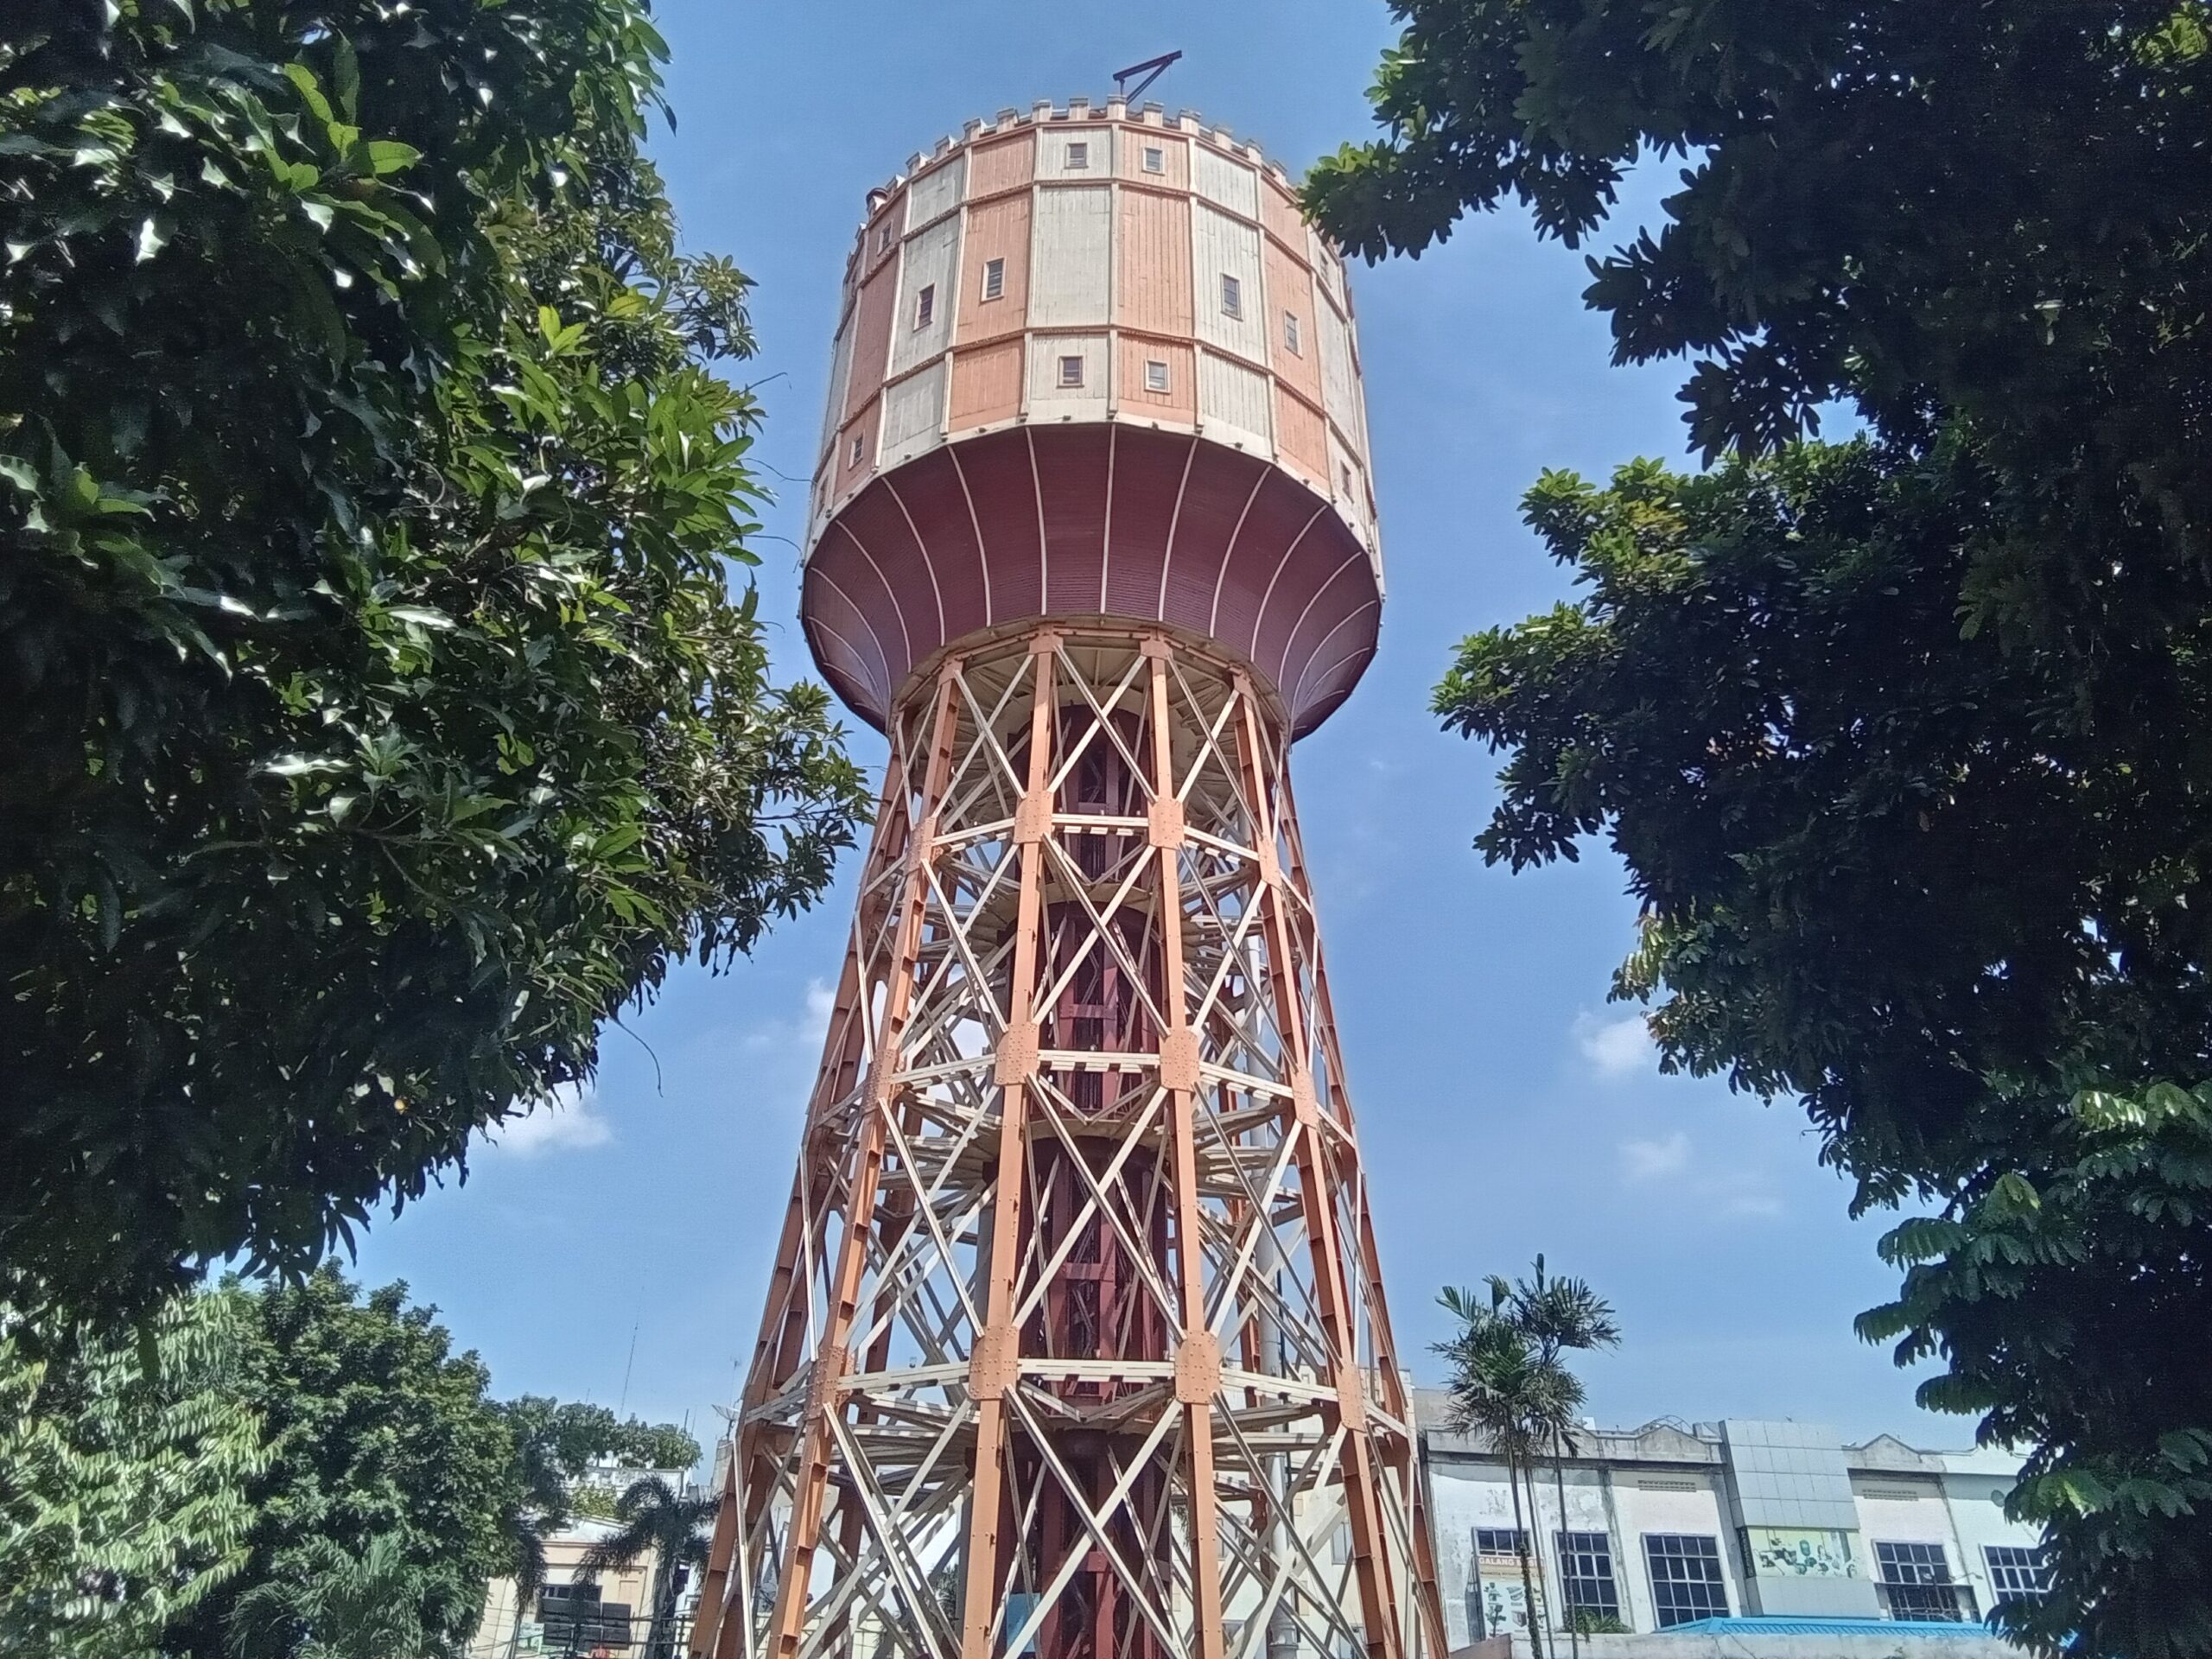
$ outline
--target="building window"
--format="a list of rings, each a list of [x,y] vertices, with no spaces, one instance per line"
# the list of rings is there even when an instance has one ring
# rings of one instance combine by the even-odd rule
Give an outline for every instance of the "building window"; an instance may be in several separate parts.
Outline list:
[[[632,1645],[632,1607],[626,1603],[603,1601],[598,1584],[547,1585],[539,1591],[537,1613],[547,1647],[553,1651],[588,1652],[594,1649],[626,1649]]]
[[[1727,1617],[1729,1611],[1717,1539],[1710,1535],[1648,1534],[1643,1540],[1657,1622],[1662,1630],[1706,1618]]]
[[[934,283],[924,285],[919,290],[916,299],[914,327],[918,330],[928,327],[933,321],[935,296]]]
[[[1001,257],[987,260],[983,266],[981,298],[987,302],[1002,298],[1004,293],[1005,262]]]
[[[1142,148],[1142,170],[1150,174],[1165,174],[1165,151],[1163,146],[1148,146]]]
[[[1224,314],[1232,318],[1241,318],[1243,315],[1241,281],[1236,276],[1224,273],[1221,278],[1221,308]]]
[[[875,241],[875,251],[879,256],[889,251],[893,238],[892,226],[887,219],[878,227]]]
[[[1876,1541],[1874,1548],[1880,1590],[1888,1617],[1893,1619],[1958,1623],[1966,1618],[1960,1587],[1953,1581],[1943,1547],[1939,1543]]]
[[[1084,385],[1084,359],[1079,355],[1064,355],[1058,358],[1058,385],[1064,389],[1077,389]]]
[[[1986,1545],[1984,1551],[1994,1599],[1999,1602],[2039,1596],[2049,1591],[2050,1570],[2044,1561],[2041,1548],[2031,1547]]]
[[[1147,359],[1144,365],[1144,386],[1147,392],[1165,394],[1171,391],[1169,365],[1165,360]]]
[[[1076,141],[1067,143],[1065,152],[1065,168],[1070,170],[1087,169],[1089,163],[1087,142]]]
[[[1476,1531],[1477,1549],[1479,1554],[1518,1558],[1526,1549],[1527,1535],[1524,1530],[1513,1529],[1478,1528]]]
[[[1618,1619],[1621,1614],[1613,1568],[1610,1537],[1604,1532],[1560,1532],[1555,1535],[1564,1610],[1570,1614],[1579,1611]]]
[[[849,464],[856,466],[861,463],[864,454],[864,436],[856,433],[850,441]]]
[[[1294,314],[1286,311],[1283,315],[1283,331],[1285,348],[1293,355],[1302,355],[1301,334],[1300,318]]]

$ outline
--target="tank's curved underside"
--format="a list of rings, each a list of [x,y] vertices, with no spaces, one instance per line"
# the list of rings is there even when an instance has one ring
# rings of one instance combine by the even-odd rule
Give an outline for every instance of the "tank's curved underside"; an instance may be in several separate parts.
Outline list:
[[[805,632],[817,664],[840,698],[880,728],[909,673],[948,642],[1022,617],[1109,615],[1163,622],[1206,637],[1249,660],[1274,686],[1299,735],[1315,727],[1350,693],[1375,652],[1382,599],[1371,558],[1325,499],[1282,470],[1236,449],[1186,434],[1125,423],[1025,424],[942,446],[875,479],[826,525],[806,564],[802,608]]]

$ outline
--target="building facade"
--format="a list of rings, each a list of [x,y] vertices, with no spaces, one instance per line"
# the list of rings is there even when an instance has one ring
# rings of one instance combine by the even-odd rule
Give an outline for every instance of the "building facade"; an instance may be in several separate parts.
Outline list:
[[[1689,1425],[1662,1420],[1630,1431],[1592,1427],[1579,1434],[1558,1475],[1544,1465],[1517,1513],[1503,1463],[1482,1440],[1449,1428],[1448,1395],[1425,1390],[1416,1395],[1440,1582],[1452,1647],[1527,1630],[1533,1613],[1545,1630],[1560,1630],[1573,1615],[1584,1629],[1649,1634],[1719,1618],[1874,1619],[1955,1624],[1980,1622],[2001,1599],[2037,1592],[2044,1582],[2036,1529],[2006,1519],[2003,1501],[2017,1473],[2017,1459],[1999,1452],[1918,1450],[1887,1435],[1854,1445],[1818,1424],[1734,1419]],[[1529,1582],[1523,1582],[1522,1540],[1526,1535]]]
[[[574,1496],[581,1512],[544,1541],[545,1570],[543,1583],[524,1598],[513,1578],[495,1579],[487,1587],[485,1611],[466,1650],[467,1659],[588,1659],[602,1652],[610,1659],[669,1659],[684,1650],[696,1588],[688,1584],[680,1591],[671,1641],[663,1654],[648,1654],[647,1643],[658,1560],[650,1554],[630,1567],[589,1573],[583,1569],[588,1553],[620,1530],[610,1516],[619,1495],[639,1478],[658,1478],[679,1491],[689,1486],[689,1471],[646,1471],[601,1462],[575,1483]]]

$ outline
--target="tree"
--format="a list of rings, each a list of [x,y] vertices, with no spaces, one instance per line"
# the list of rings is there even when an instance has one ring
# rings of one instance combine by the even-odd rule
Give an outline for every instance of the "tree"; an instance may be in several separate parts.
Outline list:
[[[188,1615],[244,1567],[252,1514],[243,1489],[268,1463],[259,1417],[238,1399],[237,1344],[247,1315],[240,1297],[226,1292],[171,1305],[148,1328],[149,1342],[115,1343],[87,1332],[60,1343],[31,1344],[17,1314],[0,1309],[0,1650],[69,1656],[69,1659],[142,1659],[169,1622]]]
[[[1437,696],[1447,724],[1510,751],[1482,851],[1516,868],[1574,855],[1580,840],[1603,832],[1625,861],[1645,921],[1618,992],[1650,999],[1664,1064],[1805,1103],[1831,1162],[1858,1179],[1859,1208],[1916,1198],[1938,1212],[1897,1227],[1884,1249],[1909,1270],[1903,1299],[1862,1327],[1948,1368],[1920,1390],[1930,1408],[1980,1412],[1983,1442],[2034,1449],[2009,1509],[2046,1527],[2056,1580],[2049,1598],[1999,1609],[2005,1627],[2045,1645],[2150,1658],[2212,1649],[2212,1566],[2205,1537],[2212,1386],[2181,1333],[2212,1324],[2207,1269],[2212,1160],[2201,1094],[2161,1080],[2212,1075],[2203,794],[2212,753],[2212,663],[2204,627],[2139,642],[2085,683],[2072,657],[1959,629],[1955,594],[1975,536],[2005,512],[2005,486],[1974,448],[1953,437],[1924,455],[1870,440],[1731,461],[1699,478],[1638,461],[1603,488],[1551,474],[1529,496],[1529,520],[1587,589],[1579,604],[1467,639]]]
[[[1757,0],[1393,0],[1405,33],[1383,61],[1372,96],[1385,137],[1324,159],[1307,183],[1307,203],[1342,243],[1370,256],[1418,251],[1446,236],[1460,214],[1514,199],[1531,210],[1538,232],[1579,246],[1605,226],[1630,167],[1683,157],[1682,189],[1664,202],[1665,222],[1591,264],[1590,303],[1611,316],[1618,360],[1700,357],[1684,392],[1694,439],[1706,452],[1765,450],[1808,428],[1824,401],[1848,398],[1891,439],[1919,440],[1944,416],[1968,422],[2020,488],[2019,518],[2053,537],[2008,552],[2055,580],[2108,589],[2107,554],[2125,544],[2201,564],[2212,513],[2212,478],[2203,467],[2212,337],[2202,321],[2212,264],[2212,208],[2200,176],[2212,71],[2202,0],[1927,7],[1822,0],[1777,8]],[[2060,545],[2060,528],[2096,534],[2095,548]]]
[[[1446,1287],[1439,1302],[1461,1323],[1461,1329],[1434,1350],[1449,1361],[1450,1427],[1479,1433],[1506,1463],[1515,1524],[1515,1537],[1533,1653],[1542,1659],[1541,1603],[1532,1575],[1522,1497],[1523,1474],[1532,1469],[1539,1445],[1535,1424],[1544,1418],[1567,1380],[1562,1369],[1539,1367],[1532,1344],[1502,1313],[1497,1305],[1500,1281],[1491,1281],[1492,1302],[1485,1306],[1465,1287]]]
[[[545,1580],[545,1540],[569,1524],[578,1505],[577,1480],[595,1460],[609,1457],[627,1468],[688,1470],[697,1463],[701,1451],[696,1440],[677,1424],[647,1424],[636,1417],[620,1421],[610,1409],[594,1404],[557,1402],[545,1396],[524,1395],[498,1407],[514,1435],[522,1497],[505,1522],[512,1552],[517,1635],[528,1605]]]
[[[516,1434],[532,1494],[555,1497],[597,1459],[612,1459],[626,1468],[685,1471],[697,1464],[701,1450],[696,1439],[677,1424],[650,1424],[639,1418],[619,1419],[608,1408],[587,1402],[559,1402],[545,1396],[523,1395],[499,1406]]]
[[[1744,0],[1402,0],[1406,31],[1375,89],[1388,134],[1317,168],[1306,199],[1334,233],[1371,256],[1428,246],[1465,211],[1518,199],[1542,232],[1580,245],[1605,226],[1627,168],[1675,156],[1688,162],[1660,226],[1592,263],[1588,302],[1611,315],[1620,361],[1688,356],[1690,435],[1719,472],[1694,481],[1639,462],[1603,490],[1548,474],[1529,498],[1530,522],[1592,587],[1584,602],[1468,641],[1437,697],[1446,723],[1512,751],[1484,850],[1519,867],[1605,832],[1626,861],[1647,921],[1618,988],[1652,998],[1666,1063],[1803,1101],[1864,1205],[1920,1198],[1941,1213],[1891,1235],[1906,1295],[1866,1326],[1950,1363],[1923,1399],[1983,1414],[1983,1437],[2037,1444],[2012,1508],[2047,1525],[2058,1589],[1999,1617],[2033,1641],[2139,1657],[2212,1651],[2197,1481],[2212,1404],[2171,1340],[2204,1320],[2204,1227],[2180,1107],[2212,1073],[2206,1014],[2206,641],[2212,622],[2212,469],[2205,468],[2212,205],[2200,181],[2212,60],[2200,0],[1934,8],[1826,0],[1779,9]],[[1840,448],[1789,448],[1828,399],[1847,400],[1873,435]],[[2032,1241],[2012,1216],[2042,1179],[2070,1195]],[[2049,1299],[2041,1304],[1990,1289],[1999,1257]],[[2167,1102],[2158,1128],[2094,1103]]]
[[[1446,1287],[1439,1302],[1459,1321],[1459,1332],[1434,1350],[1450,1362],[1449,1391],[1453,1427],[1479,1431],[1506,1463],[1514,1510],[1516,1549],[1529,1614],[1532,1652],[1542,1659],[1541,1608],[1530,1564],[1530,1528],[1537,1522],[1536,1468],[1548,1454],[1553,1465],[1561,1525],[1567,1522],[1561,1450],[1569,1446],[1586,1395],[1583,1385],[1565,1363],[1567,1353],[1615,1345],[1620,1335],[1611,1306],[1582,1281],[1549,1277],[1539,1255],[1530,1278],[1514,1282],[1493,1274],[1486,1280],[1487,1300],[1465,1287]],[[1580,1631],[1563,1608],[1566,1627],[1578,1647]],[[1522,1491],[1525,1482],[1529,1501],[1527,1524],[1522,1521]]]
[[[590,1579],[603,1572],[626,1569],[649,1554],[653,1558],[652,1603],[644,1659],[672,1659],[676,1606],[683,1573],[705,1562],[708,1541],[702,1530],[713,1519],[721,1502],[715,1496],[683,1496],[658,1476],[647,1476],[631,1484],[617,1501],[614,1515],[618,1530],[588,1548],[580,1564],[580,1577]]]
[[[1906,1270],[1900,1300],[1861,1317],[1869,1340],[1898,1338],[1900,1363],[1942,1355],[1948,1371],[1925,1391],[1950,1408],[1986,1411],[1984,1439],[2030,1448],[2012,1511],[2044,1520],[2056,1540],[2049,1596],[2005,1603],[1999,1612],[2008,1630],[2044,1649],[2162,1640],[2169,1652],[2202,1651],[2212,1637],[2204,1589],[2212,1571],[2212,1390],[2174,1333],[2203,1327],[2207,1218],[2212,1218],[2212,1084],[2190,1091],[2156,1084],[2133,1097],[2088,1090],[2071,1102],[2036,1157],[2015,1153],[1964,1182],[1942,1216],[1906,1221],[1885,1238],[1885,1256]]]
[[[0,28],[0,702],[10,716],[0,753],[0,1038],[15,1103],[0,1127],[0,1289],[41,1318],[134,1313],[226,1255],[297,1277],[353,1234],[382,1196],[417,1197],[481,1126],[591,1074],[598,1030],[687,957],[725,965],[770,922],[812,901],[867,804],[821,689],[772,681],[744,546],[760,493],[747,461],[758,405],[710,367],[748,353],[744,278],[724,260],[677,256],[669,203],[639,149],[663,49],[640,0],[550,0],[524,7],[363,0],[18,0]]]
[[[297,1287],[273,1286],[251,1300],[253,1320],[242,1351],[240,1393],[263,1420],[271,1448],[268,1466],[245,1488],[253,1516],[245,1567],[167,1632],[162,1650],[175,1659],[229,1659],[234,1628],[254,1655],[371,1600],[388,1603],[396,1623],[364,1628],[405,1633],[427,1654],[453,1654],[476,1630],[488,1580],[513,1565],[512,1518],[523,1501],[521,1467],[512,1428],[486,1393],[487,1372],[474,1353],[456,1354],[433,1308],[408,1306],[404,1284],[366,1294],[327,1267]]]
[[[420,1611],[427,1596],[423,1570],[409,1562],[394,1538],[378,1535],[358,1557],[322,1537],[306,1540],[288,1576],[261,1580],[238,1599],[229,1619],[228,1651],[232,1659],[426,1659],[434,1650],[423,1627]]]
[[[1540,1365],[1563,1368],[1567,1354],[1617,1346],[1621,1334],[1611,1306],[1584,1281],[1548,1276],[1541,1254],[1535,1258],[1531,1278],[1516,1282],[1503,1305],[1508,1316],[1533,1345]],[[1577,1378],[1570,1403],[1561,1391],[1559,1408],[1545,1424],[1544,1449],[1550,1454],[1560,1529],[1568,1526],[1564,1471],[1565,1455],[1573,1449],[1583,1395]],[[1560,1617],[1573,1651],[1579,1654],[1580,1636],[1586,1633],[1581,1616],[1589,1610],[1566,1606],[1563,1585]]]

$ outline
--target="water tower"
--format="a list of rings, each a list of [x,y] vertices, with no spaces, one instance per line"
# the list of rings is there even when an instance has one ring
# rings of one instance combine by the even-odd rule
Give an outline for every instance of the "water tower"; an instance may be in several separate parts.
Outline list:
[[[1288,774],[1289,747],[1348,696],[1374,652],[1382,589],[1357,350],[1342,261],[1302,219],[1283,171],[1224,131],[1117,99],[978,120],[874,193],[849,264],[805,547],[804,628],[829,683],[891,743],[886,784],[736,1433],[691,1649],[696,1659],[1014,1659],[1441,1658],[1443,1644],[1406,1390],[1378,1278],[1373,1224]]]

